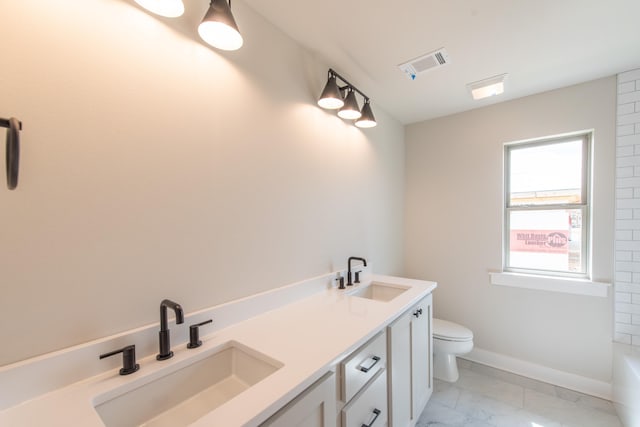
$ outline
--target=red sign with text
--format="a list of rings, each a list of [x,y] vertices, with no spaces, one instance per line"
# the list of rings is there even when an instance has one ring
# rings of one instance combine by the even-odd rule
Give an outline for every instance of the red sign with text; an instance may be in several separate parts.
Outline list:
[[[510,251],[548,253],[568,253],[569,245],[569,232],[565,230],[511,230],[510,239]]]

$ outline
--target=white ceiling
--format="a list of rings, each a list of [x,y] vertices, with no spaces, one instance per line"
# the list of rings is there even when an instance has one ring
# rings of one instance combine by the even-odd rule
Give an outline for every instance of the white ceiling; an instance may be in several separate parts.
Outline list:
[[[317,55],[371,98],[374,111],[377,105],[405,124],[450,114],[599,78],[640,67],[640,0],[312,0],[244,0],[256,11]],[[420,74],[412,82],[396,65],[442,47],[446,48],[452,60],[451,64]],[[472,101],[465,84],[504,73],[509,73],[505,94],[480,101]],[[235,16],[240,26],[242,17]]]

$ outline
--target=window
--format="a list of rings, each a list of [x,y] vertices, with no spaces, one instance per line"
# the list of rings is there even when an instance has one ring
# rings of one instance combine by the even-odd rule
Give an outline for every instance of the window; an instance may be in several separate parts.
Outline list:
[[[505,144],[505,172],[504,271],[545,275],[587,278],[589,273],[589,241],[590,219],[589,182],[591,133],[557,137],[530,142]]]

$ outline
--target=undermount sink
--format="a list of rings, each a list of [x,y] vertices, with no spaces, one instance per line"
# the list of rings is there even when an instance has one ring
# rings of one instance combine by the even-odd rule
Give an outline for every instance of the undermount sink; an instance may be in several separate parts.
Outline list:
[[[106,427],[124,427],[143,426],[152,427],[185,425],[190,424],[249,388],[273,373],[284,365],[235,341],[230,341],[223,345],[214,354],[115,397],[94,406]],[[99,396],[96,401],[102,400]]]
[[[397,285],[383,284],[374,282],[372,283],[348,293],[348,295],[357,297],[386,302],[390,301],[410,288]]]

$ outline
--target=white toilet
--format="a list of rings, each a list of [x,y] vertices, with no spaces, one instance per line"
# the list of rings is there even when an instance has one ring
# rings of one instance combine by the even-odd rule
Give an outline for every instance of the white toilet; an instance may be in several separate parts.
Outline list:
[[[449,321],[433,318],[433,325],[434,377],[449,382],[454,382],[458,380],[459,376],[456,360],[456,356],[468,353],[473,349],[473,332],[467,328],[458,324]]]

